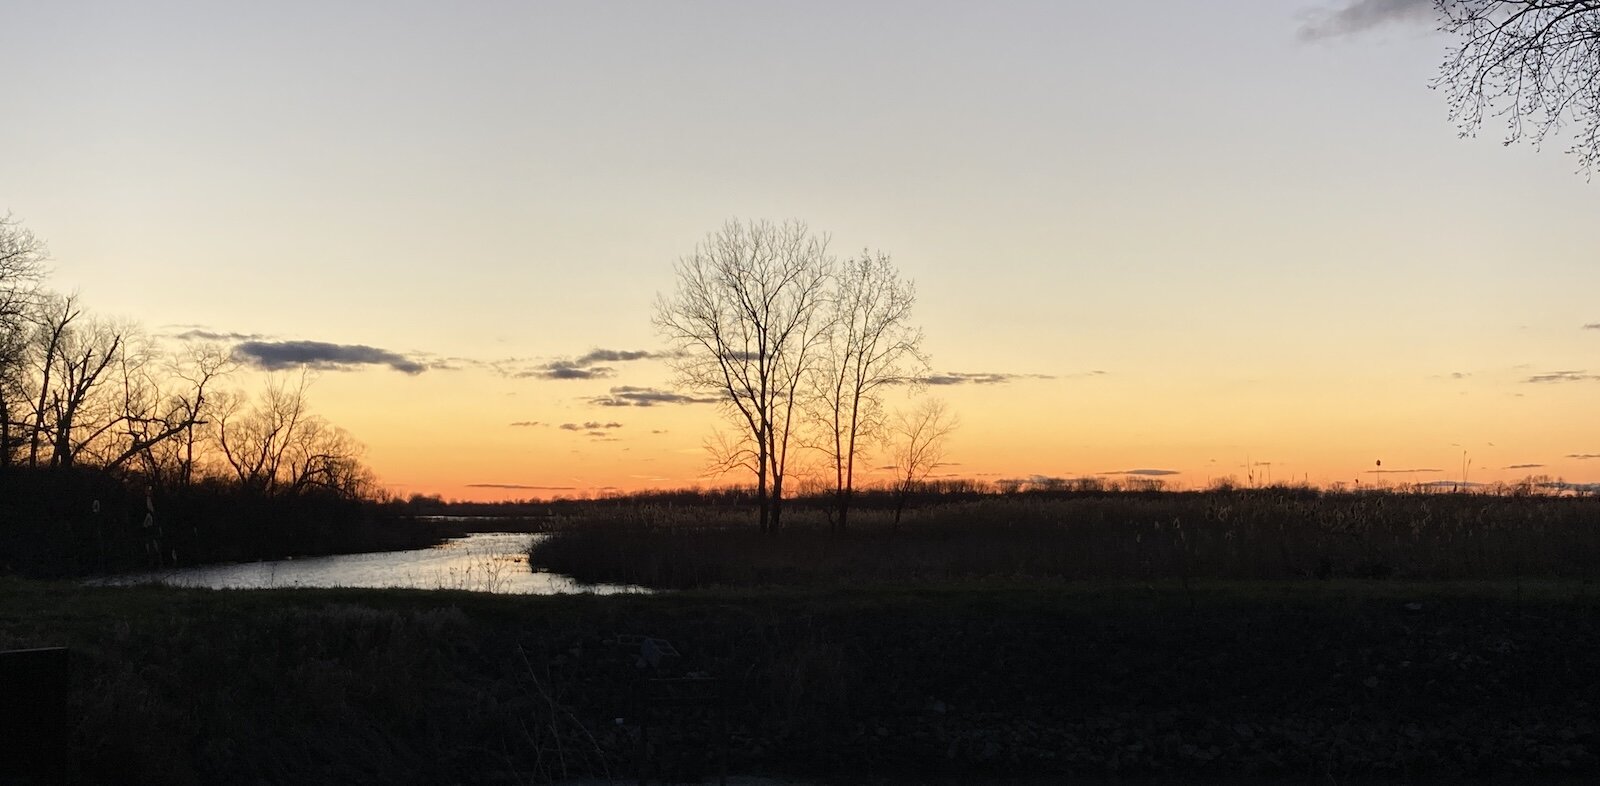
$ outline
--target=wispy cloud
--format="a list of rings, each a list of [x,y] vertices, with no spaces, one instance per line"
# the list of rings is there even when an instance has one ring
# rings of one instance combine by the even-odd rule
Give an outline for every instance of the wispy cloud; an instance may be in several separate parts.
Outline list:
[[[593,432],[601,430],[605,430],[621,428],[623,424],[616,422],[609,422],[589,421],[584,423],[564,423],[559,426],[560,430],[575,431],[588,431]]]
[[[549,423],[538,421],[519,421],[508,424],[513,427],[545,427],[550,425]]]
[[[1583,326],[1583,329],[1588,330],[1600,330],[1600,323],[1588,323]]]
[[[1105,476],[1117,475],[1140,476],[1146,476],[1155,477],[1181,474],[1180,471],[1161,469],[1140,468],[1120,471],[1101,472],[1097,474]]]
[[[624,350],[594,349],[572,361],[578,365],[588,365],[601,362],[623,362],[654,359],[660,359],[672,356],[671,353],[642,350]]]
[[[1600,459],[1600,454],[1594,453],[1577,453],[1573,454],[1567,454],[1564,458],[1583,460],[1596,459]]]
[[[1428,22],[1434,19],[1433,0],[1347,0],[1342,5],[1314,12],[1298,31],[1298,35],[1302,40],[1311,41],[1355,34],[1389,23],[1400,22]]]
[[[267,337],[262,334],[217,331],[199,327],[195,327],[179,333],[172,334],[168,337],[181,341],[189,342],[196,341],[236,342],[261,340]]]
[[[569,486],[549,486],[506,483],[473,483],[465,485],[469,488],[544,491],[574,491],[577,487]]]
[[[717,403],[721,401],[721,397],[688,395],[647,387],[625,386],[611,387],[608,394],[587,399],[589,403],[600,406],[615,407],[646,407],[671,404],[692,404]]]
[[[1600,381],[1600,375],[1590,374],[1583,370],[1574,371],[1565,370],[1541,373],[1527,377],[1523,382],[1536,384],[1543,383],[1554,383]]]
[[[576,357],[565,357],[527,365],[525,361],[513,359],[500,362],[492,365],[503,375],[514,378],[534,378],[550,380],[581,380],[610,378],[616,376],[616,367],[604,364],[666,358],[670,353],[642,350],[619,350],[596,348]]]
[[[1478,488],[1487,486],[1489,484],[1473,481],[1447,480],[1436,480],[1415,484],[1419,488],[1441,489],[1464,488]]]
[[[913,382],[933,386],[944,386],[970,384],[985,385],[1002,384],[1020,380],[1033,379],[1056,379],[1054,375],[1038,374],[1026,374],[991,372],[959,372],[952,371],[931,373],[911,380]],[[1082,376],[1103,375],[1104,371],[1093,371]]]
[[[1443,469],[1433,468],[1410,468],[1406,469],[1382,469],[1366,470],[1364,474],[1418,474],[1443,472]]]
[[[1527,463],[1525,464],[1516,464],[1505,467],[1504,469],[1509,470],[1531,469],[1544,467],[1546,465],[1538,463]]]
[[[600,366],[580,367],[558,361],[539,368],[525,371],[514,375],[523,378],[539,378],[553,380],[578,380],[607,378],[615,376],[615,371],[612,367]]]
[[[425,363],[398,353],[365,345],[332,343],[316,341],[252,341],[243,342],[234,347],[234,355],[256,366],[268,370],[279,370],[303,365],[321,369],[350,370],[365,366],[386,366],[394,370],[413,375],[421,373],[427,369]]]

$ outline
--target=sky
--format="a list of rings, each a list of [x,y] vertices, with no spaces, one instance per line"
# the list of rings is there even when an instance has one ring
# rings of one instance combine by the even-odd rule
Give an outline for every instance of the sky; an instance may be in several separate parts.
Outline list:
[[[53,286],[176,344],[207,335],[253,361],[231,382],[255,390],[266,374],[315,360],[311,405],[366,445],[366,460],[389,490],[485,500],[712,483],[703,444],[723,423],[717,407],[674,385],[650,316],[658,295],[673,290],[673,264],[730,219],[804,220],[841,259],[868,250],[888,254],[919,291],[915,313],[936,373],[973,382],[925,386],[959,417],[941,473],[983,479],[1139,474],[1194,488],[1226,476],[1347,484],[1450,480],[1512,481],[1530,474],[1600,481],[1600,302],[1593,229],[1600,193],[1558,144],[1502,146],[1495,128],[1463,140],[1432,81],[1449,41],[1410,1],[898,2],[66,2],[12,6],[0,34],[8,120],[0,126],[0,206],[51,246]]]

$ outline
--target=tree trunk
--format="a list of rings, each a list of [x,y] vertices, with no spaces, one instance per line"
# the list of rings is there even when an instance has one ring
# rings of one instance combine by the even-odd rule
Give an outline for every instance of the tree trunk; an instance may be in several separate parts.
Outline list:
[[[9,468],[12,463],[12,445],[11,416],[9,402],[5,397],[4,393],[0,391],[0,469]]]

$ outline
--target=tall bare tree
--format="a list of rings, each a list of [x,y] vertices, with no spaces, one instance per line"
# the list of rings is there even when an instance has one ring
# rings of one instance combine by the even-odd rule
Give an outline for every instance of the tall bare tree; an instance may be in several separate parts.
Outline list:
[[[915,299],[915,284],[902,278],[888,255],[866,253],[843,264],[835,277],[831,323],[815,382],[817,420],[824,434],[820,446],[828,460],[833,477],[834,513],[830,523],[834,531],[846,531],[853,493],[856,462],[871,439],[880,435],[884,425],[882,394],[884,387],[910,381],[928,365],[921,351],[923,333],[909,322]]]
[[[1466,135],[1475,133],[1489,117],[1504,119],[1506,143],[1527,140],[1537,144],[1570,123],[1576,130],[1570,150],[1579,157],[1581,170],[1591,173],[1600,161],[1600,0],[1432,0],[1443,30],[1457,36],[1457,43],[1449,50],[1435,85],[1446,88],[1452,115]]]
[[[676,263],[677,291],[657,300],[654,322],[660,331],[678,350],[673,361],[681,386],[721,393],[753,461],[738,460],[737,464],[754,467],[759,503],[759,522],[762,532],[780,529],[785,484],[794,433],[800,419],[796,404],[802,385],[814,371],[817,355],[829,329],[828,282],[834,263],[827,250],[828,238],[814,236],[803,222],[780,223],[731,221]]]

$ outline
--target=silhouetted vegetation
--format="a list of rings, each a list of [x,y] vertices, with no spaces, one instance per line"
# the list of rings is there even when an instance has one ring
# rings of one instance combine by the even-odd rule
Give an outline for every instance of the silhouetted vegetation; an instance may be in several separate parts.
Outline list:
[[[730,765],[735,773],[791,774],[830,782],[977,781],[1026,773],[1040,778],[1172,776],[1305,782],[1589,776],[1599,771],[1592,659],[1600,640],[1600,607],[1582,582],[1454,585],[1358,582],[1178,586],[1177,582],[1042,586],[950,584],[940,588],[540,598],[411,591],[274,590],[253,592],[60,586],[0,579],[0,648],[66,644],[73,652],[71,776],[83,783],[547,782],[585,775],[631,782],[638,770],[637,723],[630,695],[642,677],[631,635],[663,636],[683,654],[660,667],[666,674],[704,673],[725,680]],[[701,711],[685,707],[656,721],[649,770],[655,780],[717,773],[717,725]]]
[[[830,538],[822,505],[797,504],[781,538],[760,538],[747,528],[748,512],[732,505],[702,506],[648,502],[596,504],[569,517],[557,531],[534,546],[533,563],[587,582],[617,582],[664,588],[787,584],[828,585],[943,581],[990,577],[1127,580],[1395,578],[1445,580],[1539,577],[1588,579],[1600,575],[1600,498],[1544,495],[1512,487],[1505,495],[1399,492],[1330,492],[1307,488],[1278,487],[1186,492],[1045,489],[990,495],[971,489],[921,495],[895,532],[893,492],[859,495],[854,536]]]
[[[0,218],[0,572],[58,576],[204,562],[399,548],[437,542],[438,534],[414,520],[394,518],[367,504],[379,494],[370,470],[361,461],[362,447],[347,433],[310,410],[306,370],[295,379],[269,378],[257,395],[225,384],[239,364],[227,350],[196,335],[165,342],[145,335],[137,325],[88,313],[77,296],[53,293],[42,287],[48,254],[45,244],[8,215]]]
[[[440,528],[413,518],[387,515],[365,501],[326,492],[271,496],[218,479],[205,480],[186,487],[153,489],[148,498],[142,488],[100,470],[85,468],[0,471],[0,572],[52,578],[214,562],[277,559],[290,556],[413,548],[439,542]]]

